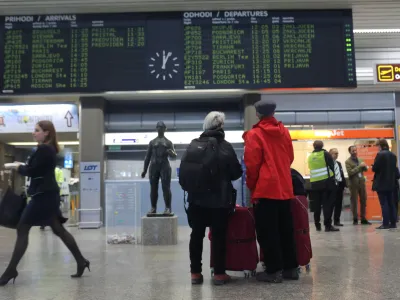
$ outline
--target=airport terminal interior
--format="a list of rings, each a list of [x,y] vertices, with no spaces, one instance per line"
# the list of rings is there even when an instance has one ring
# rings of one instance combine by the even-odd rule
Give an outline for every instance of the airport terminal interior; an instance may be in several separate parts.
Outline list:
[[[239,299],[385,300],[400,299],[398,280],[400,273],[400,234],[398,229],[375,230],[384,220],[378,194],[372,190],[374,160],[379,151],[375,141],[385,138],[392,153],[399,156],[400,102],[400,1],[374,0],[280,0],[250,1],[160,0],[46,0],[0,0],[0,209],[0,275],[9,265],[16,238],[16,230],[5,226],[3,220],[6,195],[10,191],[30,202],[32,198],[27,191],[32,180],[5,166],[14,162],[28,163],[38,147],[31,135],[38,121],[47,120],[54,124],[60,149],[56,162],[55,177],[60,190],[60,211],[67,220],[65,227],[74,237],[90,265],[81,278],[69,278],[77,270],[74,258],[49,227],[34,226],[30,231],[28,249],[20,263],[16,280],[0,287],[0,300]],[[337,149],[347,184],[349,175],[345,166],[350,146],[355,146],[359,156],[369,168],[364,172],[367,199],[366,218],[372,225],[353,225],[350,190],[344,188],[340,232],[316,232],[312,211],[308,212],[312,254],[309,265],[299,267],[300,280],[277,284],[258,282],[255,273],[265,271],[262,262],[250,270],[226,270],[233,280],[224,286],[213,285],[209,233],[207,228],[203,249],[203,285],[191,285],[189,245],[191,231],[186,212],[185,194],[179,182],[181,159],[189,144],[203,132],[203,120],[210,111],[225,113],[225,140],[231,143],[244,174],[233,182],[238,206],[251,208],[251,192],[247,189],[243,134],[259,121],[253,104],[261,100],[277,103],[274,117],[289,129],[294,151],[292,167],[304,177],[307,193],[311,190],[308,159],[313,151],[313,141],[322,140],[326,150]],[[151,213],[149,170],[145,170],[145,161],[151,153],[151,141],[157,137],[161,121],[165,128],[165,136],[172,144],[175,155],[168,157],[171,168],[171,214],[165,212],[163,184],[158,185],[157,214]],[[251,254],[238,252],[238,260]]]

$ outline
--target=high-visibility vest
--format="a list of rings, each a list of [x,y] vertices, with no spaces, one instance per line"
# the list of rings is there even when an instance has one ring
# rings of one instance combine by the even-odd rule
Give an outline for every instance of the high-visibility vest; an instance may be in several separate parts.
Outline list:
[[[308,164],[310,171],[310,182],[316,182],[328,179],[329,177],[333,177],[334,173],[328,168],[326,163],[324,153],[324,151],[317,151],[319,152],[315,152],[311,153],[308,159]],[[328,173],[328,169],[329,169],[329,175]]]
[[[55,177],[58,184],[61,190],[61,187],[64,181],[64,175],[62,169],[61,169],[57,167],[55,169]]]

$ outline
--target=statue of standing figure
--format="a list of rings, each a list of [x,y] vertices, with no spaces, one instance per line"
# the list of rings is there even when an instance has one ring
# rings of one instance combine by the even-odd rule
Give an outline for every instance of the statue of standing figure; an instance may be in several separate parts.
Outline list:
[[[151,209],[147,215],[152,216],[157,215],[158,190],[160,177],[161,178],[162,188],[165,205],[165,209],[163,215],[168,216],[172,216],[174,215],[171,210],[171,197],[172,199],[171,190],[171,167],[168,158],[176,158],[177,155],[172,142],[165,137],[166,126],[163,121],[159,121],[156,127],[158,134],[158,136],[150,142],[144,162],[144,168],[141,177],[145,178],[148,169],[149,167],[149,179],[151,187],[150,197],[151,199]]]

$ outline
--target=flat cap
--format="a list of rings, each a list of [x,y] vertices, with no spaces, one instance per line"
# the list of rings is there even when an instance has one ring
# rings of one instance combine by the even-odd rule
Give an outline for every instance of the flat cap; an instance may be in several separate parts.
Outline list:
[[[276,107],[276,103],[266,100],[260,100],[254,104],[256,110],[259,114],[264,116],[268,116],[272,115],[275,111]]]

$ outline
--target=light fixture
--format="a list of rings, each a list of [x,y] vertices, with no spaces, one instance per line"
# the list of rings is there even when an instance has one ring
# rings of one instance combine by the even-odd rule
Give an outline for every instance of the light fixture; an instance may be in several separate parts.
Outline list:
[[[35,142],[9,142],[11,143],[6,143],[13,146],[35,146],[38,144]],[[79,145],[79,141],[62,141],[58,143],[60,144],[59,145],[65,146],[68,145]]]
[[[390,29],[355,29],[354,28],[353,33],[358,34],[382,33],[400,33],[400,28],[394,28]]]

